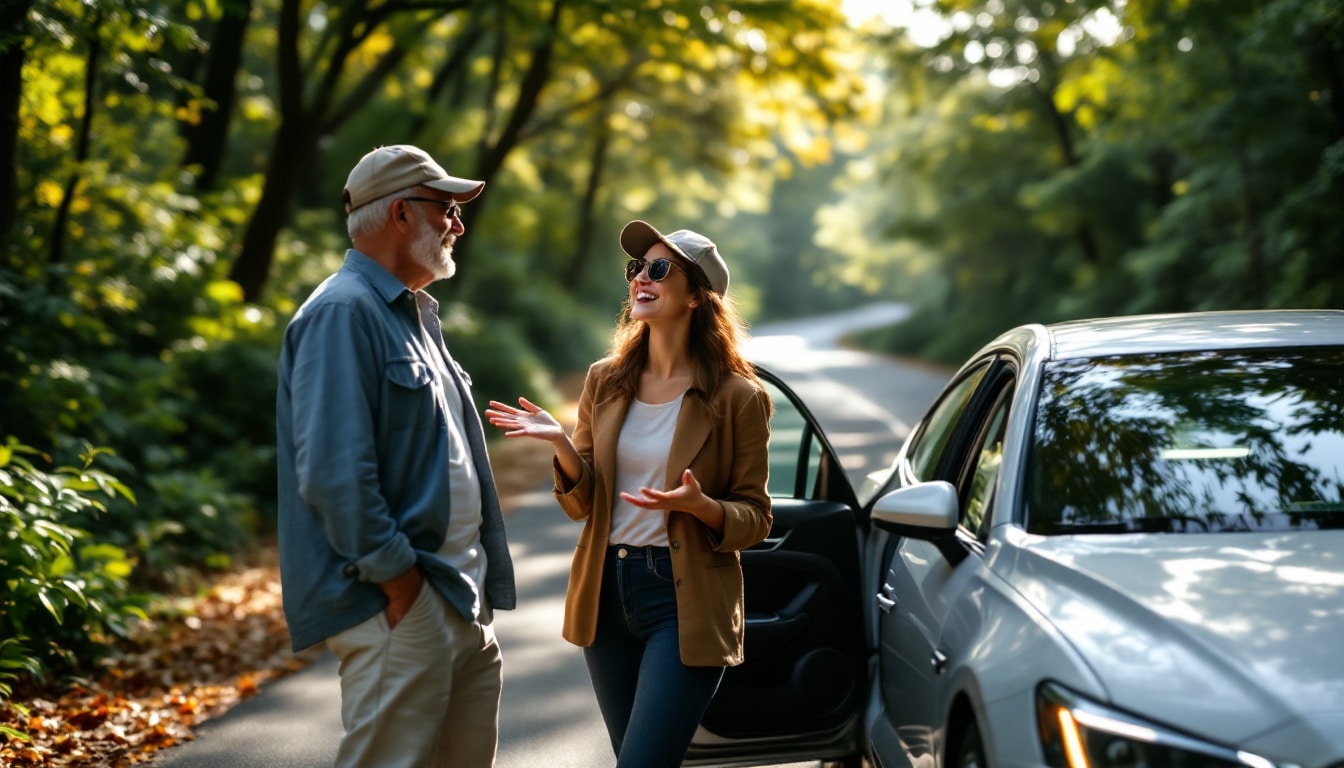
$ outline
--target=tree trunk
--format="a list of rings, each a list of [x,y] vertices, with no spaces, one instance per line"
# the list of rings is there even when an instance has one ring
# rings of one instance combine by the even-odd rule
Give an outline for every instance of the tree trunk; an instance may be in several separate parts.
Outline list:
[[[603,108],[596,111],[594,130],[596,135],[589,162],[589,170],[578,214],[578,230],[568,268],[560,278],[561,284],[565,290],[576,294],[582,283],[588,264],[598,222],[596,201],[602,186],[602,179],[609,154],[611,130],[607,109]]]
[[[263,294],[273,261],[276,240],[288,221],[299,179],[306,178],[316,156],[317,137],[303,128],[304,121],[286,119],[278,130],[273,143],[260,199],[247,225],[240,253],[231,268],[229,279],[239,283],[246,302],[257,302]]]
[[[1038,95],[1058,141],[1059,146],[1064,165],[1071,168],[1079,165],[1080,160],[1076,153],[1067,117],[1058,110],[1055,102],[1052,89],[1033,88],[1033,92]],[[1099,249],[1091,227],[1085,219],[1079,225],[1075,235],[1084,259],[1090,265],[1099,264],[1100,256]]]
[[[252,0],[234,0],[224,4],[222,16],[215,27],[202,88],[204,97],[213,102],[213,106],[204,112],[199,123],[187,127],[183,133],[188,145],[182,162],[186,166],[200,166],[194,185],[201,192],[217,189],[220,170],[225,156],[230,124],[236,100],[236,78],[241,64],[243,44],[253,5]]]
[[[241,286],[245,301],[256,302],[263,294],[273,261],[276,238],[287,223],[301,179],[307,178],[320,153],[318,146],[322,137],[334,131],[375,93],[377,84],[386,79],[408,52],[407,46],[388,50],[338,104],[333,104],[347,59],[363,39],[393,11],[385,4],[380,10],[343,18],[337,41],[307,105],[304,99],[306,84],[297,46],[301,27],[300,0],[282,0],[278,26],[279,103],[283,120],[273,142],[260,200],[247,225],[239,255],[232,266],[229,277]]]
[[[411,118],[409,134],[412,141],[417,140],[427,127],[435,103],[439,100],[448,84],[455,80],[461,82],[460,74],[464,74],[466,65],[471,53],[479,42],[482,34],[481,14],[471,14],[466,27],[456,40],[453,51],[439,69],[425,95],[425,103],[422,109]]]
[[[516,103],[507,123],[494,143],[483,137],[481,141],[474,178],[488,183],[500,169],[508,155],[518,144],[524,127],[535,112],[542,91],[550,78],[550,63],[558,30],[563,2],[556,0],[552,6],[543,39],[534,47],[529,67],[523,78]],[[460,265],[467,262],[471,241],[464,238],[455,246],[454,259]],[[489,194],[482,194],[474,204],[474,215],[478,217]],[[501,57],[496,56],[495,69],[500,67]],[[495,100],[490,96],[489,104]]]
[[[84,95],[84,110],[77,133],[77,143],[73,169],[65,187],[63,196],[56,213],[48,258],[49,264],[60,264],[64,258],[64,240],[70,211],[75,193],[82,178],[82,170],[90,152],[91,130],[94,113],[98,62],[101,56],[102,44],[100,33],[102,15],[100,10],[95,12],[89,33]]]
[[[279,100],[283,119],[273,141],[260,200],[248,222],[240,252],[230,270],[229,278],[241,286],[245,301],[256,302],[264,291],[273,259],[275,242],[288,217],[303,155],[312,152],[312,144],[304,146],[304,126],[312,124],[305,117],[303,105],[303,74],[298,53],[298,40],[301,26],[299,0],[283,0],[278,19],[278,48]]]
[[[521,84],[517,102],[509,119],[497,140],[485,150],[478,165],[476,178],[484,180],[492,178],[502,166],[507,156],[517,145],[524,126],[535,112],[541,93],[551,76],[550,65],[556,39],[563,2],[555,0],[542,39],[534,48],[530,64]]]
[[[28,35],[27,15],[35,0],[15,0],[6,4],[0,14],[0,247],[4,244],[15,223],[17,215],[17,160],[19,125],[19,112],[22,89],[22,70],[26,54],[25,45]]]

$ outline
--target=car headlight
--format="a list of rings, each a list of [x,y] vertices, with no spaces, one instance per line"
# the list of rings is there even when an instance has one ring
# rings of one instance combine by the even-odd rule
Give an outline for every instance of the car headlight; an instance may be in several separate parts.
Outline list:
[[[1061,687],[1047,683],[1039,688],[1037,694],[1038,728],[1046,764],[1055,768],[1296,768],[1291,766],[1279,766],[1266,758],[1202,741],[1144,721],[1085,699]]]

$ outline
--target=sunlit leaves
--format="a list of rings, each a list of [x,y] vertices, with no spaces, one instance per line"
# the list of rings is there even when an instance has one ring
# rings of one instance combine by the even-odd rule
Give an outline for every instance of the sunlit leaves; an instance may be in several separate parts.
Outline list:
[[[948,0],[934,4],[946,21],[945,36],[923,48],[905,43],[893,48],[897,86],[890,102],[905,125],[889,130],[883,168],[893,181],[885,190],[896,201],[880,219],[897,243],[909,237],[937,256],[949,290],[935,312],[942,327],[967,334],[963,354],[996,329],[1021,320],[1163,309],[1338,304],[1339,282],[1326,277],[1344,244],[1337,211],[1344,186],[1336,175],[1320,175],[1331,139],[1344,130],[1337,110],[1328,116],[1319,106],[1333,79],[1318,63],[1344,52],[1343,11],[1312,0],[1207,4],[1136,0],[1038,4],[1003,0]],[[932,215],[912,216],[901,193],[914,188],[936,207]],[[985,81],[1004,93],[967,109],[960,97]],[[975,309],[993,305],[994,317]]]
[[[356,50],[352,63],[361,67],[371,67],[383,56],[397,45],[397,41],[389,31],[379,28],[366,37],[363,42]]]

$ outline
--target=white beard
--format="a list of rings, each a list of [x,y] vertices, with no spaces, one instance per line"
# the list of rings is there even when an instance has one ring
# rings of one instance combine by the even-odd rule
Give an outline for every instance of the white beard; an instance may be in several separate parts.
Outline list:
[[[454,276],[456,269],[456,264],[452,257],[452,247],[426,223],[421,222],[419,232],[410,249],[411,255],[415,262],[430,272],[436,280],[448,279]]]

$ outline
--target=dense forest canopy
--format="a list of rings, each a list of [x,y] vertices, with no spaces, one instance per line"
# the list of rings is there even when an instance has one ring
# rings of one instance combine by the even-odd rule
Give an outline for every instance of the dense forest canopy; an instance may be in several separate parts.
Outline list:
[[[911,301],[913,320],[872,340],[904,353],[954,361],[1008,325],[1091,315],[1214,308],[1340,306],[1344,290],[1344,7],[1335,0],[910,0],[866,4],[882,13],[865,21],[836,0],[7,0],[0,9],[0,440],[1,576],[30,590],[0,599],[0,634],[48,639],[0,650],[75,665],[71,650],[110,626],[128,589],[172,585],[185,565],[223,565],[269,530],[272,511],[274,369],[280,331],[308,290],[339,265],[347,244],[339,193],[351,165],[373,145],[407,142],[423,145],[453,173],[487,181],[486,193],[468,205],[458,278],[435,286],[450,342],[484,399],[521,393],[548,403],[556,383],[602,353],[625,291],[616,233],[632,217],[701,231],[716,241],[732,267],[735,297],[752,320],[808,315],[875,299]],[[99,501],[33,503],[33,488],[63,488]],[[106,598],[91,602],[81,590],[96,582]]]

